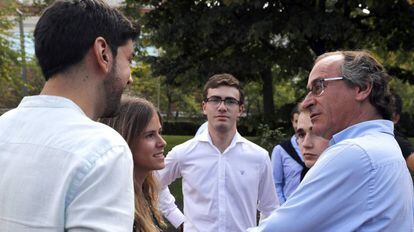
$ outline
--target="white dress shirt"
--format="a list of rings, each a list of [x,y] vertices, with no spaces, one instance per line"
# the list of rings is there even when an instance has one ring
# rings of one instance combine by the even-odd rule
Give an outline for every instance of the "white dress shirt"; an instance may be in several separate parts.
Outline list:
[[[272,171],[269,156],[267,151],[236,133],[229,147],[222,153],[213,145],[207,129],[199,135],[188,141],[173,148],[168,154],[165,160],[166,167],[158,172],[163,189],[160,194],[160,208],[165,217],[176,227],[184,222],[184,231],[214,232],[229,231],[233,232],[244,231],[249,227],[256,225],[256,215],[259,210],[263,219],[272,213],[279,205],[272,179]],[[182,176],[182,184],[184,199],[184,216],[174,203],[174,199],[167,187],[174,180]]]
[[[132,231],[134,203],[132,172],[133,168],[132,156],[128,146],[121,136],[108,126],[92,121],[84,113],[76,104],[68,99],[61,97],[40,95],[40,96],[25,97],[17,108],[6,113],[0,117],[0,232],[46,232],[69,231],[96,231],[121,232]]]

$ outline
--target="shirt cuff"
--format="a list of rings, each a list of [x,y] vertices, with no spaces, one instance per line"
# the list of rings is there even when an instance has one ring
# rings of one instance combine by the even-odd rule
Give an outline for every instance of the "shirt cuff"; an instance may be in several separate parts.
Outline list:
[[[176,209],[167,215],[165,216],[168,221],[176,228],[178,228],[186,219],[182,212],[177,208]]]

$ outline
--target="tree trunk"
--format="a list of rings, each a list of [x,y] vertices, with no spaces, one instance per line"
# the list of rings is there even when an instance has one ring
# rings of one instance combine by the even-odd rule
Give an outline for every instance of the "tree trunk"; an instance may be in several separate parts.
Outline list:
[[[167,87],[166,95],[167,97],[167,120],[171,118],[172,106],[172,95],[171,91],[168,90],[171,88]]]
[[[263,110],[265,123],[270,124],[275,120],[273,120],[275,116],[274,114],[275,110],[273,98],[273,94],[274,90],[273,87],[273,80],[270,66],[269,68],[264,69],[260,74],[263,82],[262,90],[263,96]]]

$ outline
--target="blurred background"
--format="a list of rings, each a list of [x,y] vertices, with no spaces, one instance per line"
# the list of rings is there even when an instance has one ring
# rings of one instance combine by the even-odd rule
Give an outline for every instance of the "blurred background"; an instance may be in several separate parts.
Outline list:
[[[212,74],[225,72],[234,74],[244,85],[246,93],[246,111],[239,123],[239,131],[269,149],[285,136],[291,134],[289,118],[290,109],[305,95],[307,77],[316,56],[328,51],[347,49],[367,49],[374,53],[392,76],[391,86],[401,95],[403,102],[403,113],[399,127],[407,136],[414,137],[414,39],[414,1],[400,0],[365,1],[341,0],[287,0],[281,1],[249,0],[223,0],[219,1],[195,0],[170,1],[166,0],[107,0],[109,4],[118,8],[141,25],[142,33],[136,47],[137,55],[133,64],[134,84],[127,90],[128,94],[145,97],[158,106],[165,120],[164,131],[167,135],[191,136],[205,119],[200,111],[203,85]],[[44,81],[34,55],[33,34],[34,27],[42,10],[50,4],[53,0],[0,0],[0,113],[17,106],[22,97],[39,93]]]

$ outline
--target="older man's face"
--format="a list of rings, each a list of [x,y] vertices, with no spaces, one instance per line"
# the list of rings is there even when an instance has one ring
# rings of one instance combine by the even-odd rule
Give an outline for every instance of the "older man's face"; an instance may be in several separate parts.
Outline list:
[[[309,110],[314,133],[327,139],[329,139],[336,133],[337,133],[351,125],[353,121],[357,111],[362,109],[358,109],[358,102],[355,100],[356,88],[351,88],[346,84],[344,80],[336,80],[334,81],[328,81],[324,82],[324,90],[321,95],[316,96],[311,93],[308,94],[303,102],[303,107]],[[340,66],[343,61],[343,57],[340,55],[333,55],[324,58],[316,63],[311,72],[308,80],[307,89],[311,90],[316,80],[325,78],[336,77],[340,77],[341,73]]]

